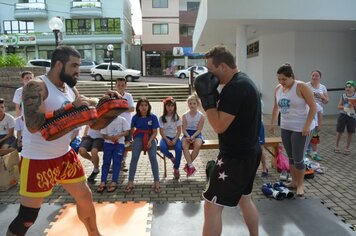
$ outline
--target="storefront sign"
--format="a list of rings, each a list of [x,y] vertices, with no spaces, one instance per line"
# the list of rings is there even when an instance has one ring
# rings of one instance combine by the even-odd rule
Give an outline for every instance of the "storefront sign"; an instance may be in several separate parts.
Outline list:
[[[0,35],[0,46],[7,45],[7,46],[24,45],[35,45],[36,43],[36,35],[34,34],[13,34],[9,35]]]

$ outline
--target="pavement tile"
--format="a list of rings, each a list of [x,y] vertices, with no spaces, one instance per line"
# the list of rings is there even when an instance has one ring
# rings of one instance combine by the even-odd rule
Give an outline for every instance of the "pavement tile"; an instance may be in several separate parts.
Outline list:
[[[161,193],[158,194],[154,193],[152,188],[153,180],[149,161],[147,156],[142,155],[139,161],[134,183],[135,187],[134,191],[129,194],[124,194],[124,189],[127,183],[128,176],[128,172],[120,171],[119,184],[119,189],[114,193],[96,193],[96,189],[100,182],[100,175],[96,178],[96,182],[89,185],[93,193],[93,198],[95,202],[136,201],[141,201],[169,203],[176,202],[200,202],[202,199],[201,195],[207,184],[205,173],[205,166],[207,161],[215,159],[218,153],[218,150],[202,150],[194,163],[197,169],[197,174],[193,177],[187,178],[183,169],[185,161],[183,156],[180,168],[181,178],[178,180],[173,180],[172,166],[167,161],[167,178],[163,178],[163,161],[158,157],[158,162],[160,170]],[[335,214],[347,223],[352,225],[356,230],[356,173],[355,169],[356,163],[356,148],[351,151],[351,155],[346,156],[341,154],[336,154],[332,151],[335,144],[335,129],[337,116],[325,116],[323,122],[324,124],[320,133],[321,141],[318,152],[324,159],[319,163],[328,168],[326,174],[316,174],[315,178],[304,182],[306,191],[305,197],[318,199]],[[261,169],[259,168],[256,175],[253,191],[253,200],[266,199],[260,189],[262,184],[267,181],[272,182],[279,180],[279,173],[272,169],[270,163],[271,157],[266,151],[267,157],[267,164],[269,171],[269,175],[268,179],[260,177],[261,173]],[[61,186],[54,187],[53,194],[43,201],[47,203],[72,203],[73,199],[64,190]],[[1,203],[18,203],[20,198],[18,194],[20,188],[16,186],[5,192],[0,192],[0,199]],[[206,120],[203,131],[204,139],[215,139],[218,137]],[[158,115],[162,114],[162,104],[159,102],[152,102],[152,112]],[[86,169],[86,174],[89,176],[93,168],[91,162],[81,158],[82,162]],[[187,106],[185,102],[177,102],[178,114],[182,114],[187,110]],[[264,115],[265,131],[266,136],[270,136],[267,130],[270,119],[270,115]],[[346,139],[345,134],[341,140],[340,147],[344,148]],[[354,135],[351,147],[356,147],[356,138]],[[129,152],[126,162],[128,168],[131,157]],[[280,135],[278,130],[275,135]],[[110,181],[111,174],[107,177]]]

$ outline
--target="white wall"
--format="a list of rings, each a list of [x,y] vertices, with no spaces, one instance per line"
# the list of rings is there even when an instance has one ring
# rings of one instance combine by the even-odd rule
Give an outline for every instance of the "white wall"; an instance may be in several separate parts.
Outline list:
[[[247,59],[247,72],[261,90],[264,102],[264,113],[271,114],[273,103],[273,91],[278,82],[276,78],[276,72],[280,65],[287,62],[292,65],[296,78],[306,82],[310,80],[310,74],[312,70],[319,69],[322,73],[322,83],[326,85],[328,89],[337,88],[343,88],[346,80],[356,80],[356,43],[356,33],[322,32],[288,32],[290,33],[267,34],[247,43],[259,40],[260,49],[259,56]],[[331,91],[329,94],[329,102],[324,108],[324,114],[338,114],[336,107],[342,91]]]
[[[343,88],[346,81],[351,79],[356,80],[356,33],[348,32],[344,33],[328,32],[301,32],[296,34],[296,63],[295,67],[297,76],[300,80],[309,81],[311,71],[317,69],[322,72],[322,79],[321,83],[325,85],[328,89],[335,88]],[[342,91],[336,92],[332,91],[328,93],[329,95],[329,103],[324,108],[324,114],[333,114],[337,113],[336,107]]]

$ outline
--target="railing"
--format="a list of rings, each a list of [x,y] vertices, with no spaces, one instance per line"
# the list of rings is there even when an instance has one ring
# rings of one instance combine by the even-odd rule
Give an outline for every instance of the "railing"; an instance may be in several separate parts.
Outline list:
[[[15,10],[25,10],[32,9],[45,10],[46,8],[46,4],[44,3],[18,3],[16,4],[15,5]]]
[[[70,7],[75,8],[101,8],[101,2],[95,1],[72,1],[71,5],[73,5]]]

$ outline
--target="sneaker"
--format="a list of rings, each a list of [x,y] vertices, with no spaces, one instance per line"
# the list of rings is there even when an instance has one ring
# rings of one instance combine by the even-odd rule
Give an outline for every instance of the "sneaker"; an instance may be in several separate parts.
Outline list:
[[[187,174],[188,172],[188,167],[189,169],[188,164],[185,164],[184,168],[183,169]]]
[[[261,177],[266,178],[264,177],[268,177],[268,169],[265,170],[267,171],[262,171],[261,176]]]
[[[180,175],[179,170],[174,168],[174,173],[173,171],[174,177],[175,179],[179,179]]]
[[[93,171],[89,177],[88,176],[87,181],[93,183],[94,182],[96,177],[99,173],[100,171],[95,172]]]
[[[350,155],[351,153],[351,151],[349,149],[345,149],[343,153],[345,155]]]
[[[314,154],[313,154],[312,158],[316,161],[320,161],[323,159],[316,153]]]
[[[187,176],[188,177],[193,176],[196,172],[196,168],[194,166],[190,168],[188,165]]]

